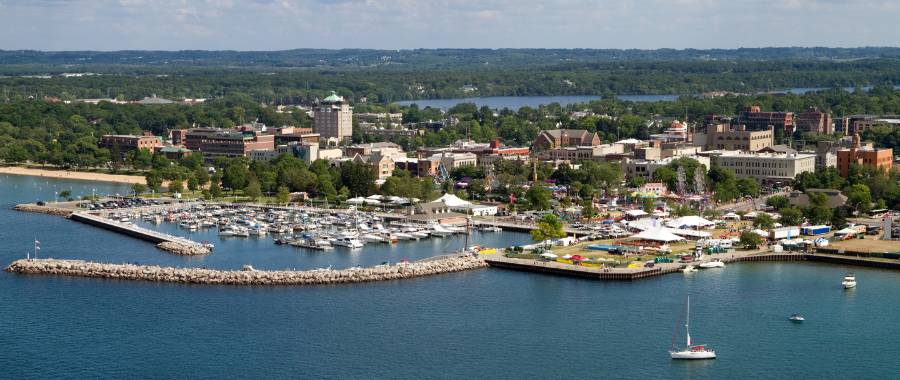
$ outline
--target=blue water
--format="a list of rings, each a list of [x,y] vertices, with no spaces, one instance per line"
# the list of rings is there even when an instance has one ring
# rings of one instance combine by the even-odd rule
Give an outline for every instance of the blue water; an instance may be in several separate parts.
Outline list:
[[[900,272],[805,263],[743,263],[686,276],[679,274],[630,283],[602,282],[490,269],[404,281],[315,287],[240,287],[179,285],[0,273],[0,364],[4,378],[235,378],[535,378],[685,378],[708,379],[751,378],[895,378],[900,371],[898,336],[900,329]],[[44,255],[119,262],[130,261],[168,263],[174,265],[232,267],[252,258],[255,265],[281,266],[356,265],[337,250],[326,260],[286,247],[246,242],[249,252],[220,243],[215,253],[202,261],[165,254],[149,244],[55,217],[9,211],[13,203],[52,196],[53,188],[72,187],[125,192],[128,187],[0,176],[0,264],[23,256],[35,234],[41,239]],[[679,330],[687,293],[692,297],[692,331],[696,342],[707,343],[718,351],[719,359],[701,363],[673,362],[665,352],[675,337],[680,343],[684,337]],[[860,283],[857,289],[845,292],[838,283],[846,270],[854,270]],[[805,324],[790,324],[785,317],[798,312],[808,317]],[[408,247],[410,259],[431,249],[429,245]],[[382,255],[363,249],[359,257]]]

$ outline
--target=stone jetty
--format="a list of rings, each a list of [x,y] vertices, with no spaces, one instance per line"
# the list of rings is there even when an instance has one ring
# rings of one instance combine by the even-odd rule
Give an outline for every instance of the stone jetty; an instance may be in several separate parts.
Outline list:
[[[14,210],[26,212],[39,213],[57,216],[68,217],[73,213],[73,210],[68,208],[49,206],[40,206],[33,204],[20,204],[15,206]]]
[[[157,248],[177,255],[191,256],[200,255],[205,255],[211,253],[210,249],[202,245],[194,243],[185,243],[173,241],[165,241],[156,245]]]
[[[353,268],[337,270],[327,269],[319,269],[303,271],[285,270],[278,271],[256,270],[223,270],[150,266],[127,264],[107,264],[76,260],[40,259],[21,259],[13,262],[5,270],[12,273],[25,274],[38,274],[112,279],[190,284],[233,285],[317,285],[370,282],[405,279],[484,268],[488,265],[479,258],[468,256],[455,256],[435,260],[383,265],[367,268]]]

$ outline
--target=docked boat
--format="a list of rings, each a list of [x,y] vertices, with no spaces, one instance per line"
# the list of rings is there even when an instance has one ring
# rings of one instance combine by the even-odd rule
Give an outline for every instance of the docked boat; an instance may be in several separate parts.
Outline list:
[[[441,237],[445,237],[453,235],[456,232],[438,224],[436,224],[431,227],[430,234],[433,236]]]
[[[503,229],[499,227],[494,225],[489,225],[491,226],[484,226],[480,228],[481,231],[486,232],[501,232],[504,230]]]
[[[793,322],[797,322],[797,323],[805,321],[805,317],[804,317],[800,314],[792,314],[788,319]]]
[[[700,269],[701,268],[707,269],[716,268],[725,268],[725,263],[719,260],[716,260],[712,261],[706,262],[699,264]]]
[[[714,359],[716,358],[716,354],[714,350],[710,349],[704,345],[696,345],[692,340],[689,330],[690,306],[690,300],[688,296],[687,304],[687,308],[685,324],[686,334],[686,346],[679,350],[680,349],[669,350],[672,359],[681,360],[691,360]]]
[[[387,241],[384,237],[374,234],[365,234],[361,236],[361,240],[365,242],[374,243],[383,243]]]
[[[855,288],[857,284],[855,275],[853,273],[849,273],[844,276],[844,277],[842,281],[842,285],[844,289],[848,289]]]
[[[333,245],[341,246],[351,248],[361,248],[365,245],[358,238],[350,236],[342,236],[335,238],[332,242]]]
[[[697,272],[698,270],[697,268],[692,265],[688,265],[682,269],[682,272],[685,273],[690,273]]]

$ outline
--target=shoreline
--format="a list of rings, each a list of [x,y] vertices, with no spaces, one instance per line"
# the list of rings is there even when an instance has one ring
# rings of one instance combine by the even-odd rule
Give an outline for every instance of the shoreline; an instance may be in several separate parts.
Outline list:
[[[125,184],[146,184],[146,180],[143,176],[116,174],[85,172],[66,170],[38,169],[15,166],[0,166],[0,174],[6,174],[37,177],[59,179],[77,180],[97,182],[105,182]]]

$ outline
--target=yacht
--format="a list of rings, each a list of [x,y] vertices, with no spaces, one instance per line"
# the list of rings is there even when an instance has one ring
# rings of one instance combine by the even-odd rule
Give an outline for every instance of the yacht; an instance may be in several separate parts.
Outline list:
[[[690,301],[688,296],[687,304],[686,323],[685,322],[686,334],[686,346],[682,349],[669,351],[672,359],[685,360],[716,359],[716,352],[703,345],[697,345],[692,341],[689,330],[690,305]]]
[[[332,245],[342,246],[350,248],[362,248],[364,245],[358,238],[350,236],[339,236],[332,241]]]
[[[430,235],[440,237],[446,237],[454,234],[455,232],[440,225],[441,224],[436,224],[431,227]]]
[[[365,234],[361,236],[361,240],[366,242],[375,243],[382,243],[387,241],[384,237],[374,234],[368,233],[370,234]]]
[[[717,260],[714,261],[706,262],[699,264],[700,269],[701,268],[707,269],[714,268],[725,268],[725,266],[724,262]]]
[[[497,226],[493,225],[491,226],[482,226],[480,230],[484,232],[501,232],[504,230],[503,229]]]
[[[697,268],[692,265],[687,265],[686,267],[682,269],[683,273],[690,273],[697,272],[698,270]]]
[[[220,236],[226,237],[230,236],[234,236],[234,230],[233,230],[230,228],[226,227],[226,228],[221,229],[218,234]]]
[[[853,273],[849,273],[844,276],[842,283],[844,289],[848,289],[855,288],[857,284],[855,276]]]

